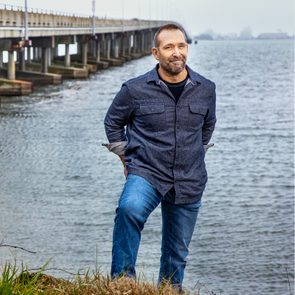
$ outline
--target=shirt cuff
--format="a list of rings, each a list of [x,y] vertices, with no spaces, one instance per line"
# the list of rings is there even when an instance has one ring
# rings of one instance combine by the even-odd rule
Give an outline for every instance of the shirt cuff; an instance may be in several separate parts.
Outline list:
[[[126,148],[128,142],[126,141],[119,141],[121,142],[107,143],[103,143],[102,146],[105,146],[109,151],[114,153],[119,156],[124,155]]]
[[[205,154],[208,150],[208,149],[214,146],[214,143],[210,143],[210,144],[203,145],[203,146],[205,150]]]

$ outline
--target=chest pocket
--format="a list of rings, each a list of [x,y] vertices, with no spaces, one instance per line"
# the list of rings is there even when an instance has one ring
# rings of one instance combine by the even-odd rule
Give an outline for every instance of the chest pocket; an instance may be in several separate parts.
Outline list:
[[[157,132],[158,131],[160,131],[165,130],[166,126],[166,118],[164,102],[163,104],[159,103],[161,104],[140,104],[137,118],[138,122],[142,127],[144,129]]]
[[[208,108],[200,106],[201,105],[190,103],[189,105],[188,120],[188,124],[187,126],[191,129],[201,129],[204,123],[204,119],[207,113],[208,109]]]

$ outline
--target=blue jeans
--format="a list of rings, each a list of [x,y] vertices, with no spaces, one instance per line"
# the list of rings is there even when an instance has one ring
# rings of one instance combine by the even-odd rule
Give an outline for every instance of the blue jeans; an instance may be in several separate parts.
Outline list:
[[[150,183],[140,176],[129,174],[128,176],[116,210],[115,222],[113,234],[112,264],[111,269],[111,274],[112,278],[122,275],[132,277],[136,276],[135,267],[141,236],[141,232],[147,219],[153,210],[161,203],[162,217],[162,237],[161,256],[159,278],[159,283],[167,280],[180,289],[181,289],[188,252],[188,247],[191,240],[196,222],[199,209],[201,205],[201,201],[191,204],[185,204],[177,205],[173,204],[174,192],[171,191],[163,197],[160,194]]]

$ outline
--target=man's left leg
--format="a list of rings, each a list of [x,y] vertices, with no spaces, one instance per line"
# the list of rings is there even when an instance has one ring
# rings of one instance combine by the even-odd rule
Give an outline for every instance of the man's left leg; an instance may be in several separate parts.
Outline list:
[[[201,205],[201,201],[191,204],[186,204],[176,205],[164,200],[161,202],[162,216],[162,232],[161,263],[159,277],[159,282],[168,281],[180,290],[182,289],[182,283],[184,276],[184,271],[186,264],[186,259],[188,255],[188,248],[192,237],[198,214]]]

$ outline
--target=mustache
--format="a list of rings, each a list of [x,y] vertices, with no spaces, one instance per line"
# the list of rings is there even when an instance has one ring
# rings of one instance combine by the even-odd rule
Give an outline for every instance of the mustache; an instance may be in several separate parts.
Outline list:
[[[185,61],[185,58],[183,57],[176,57],[168,59],[169,62],[180,61]]]

